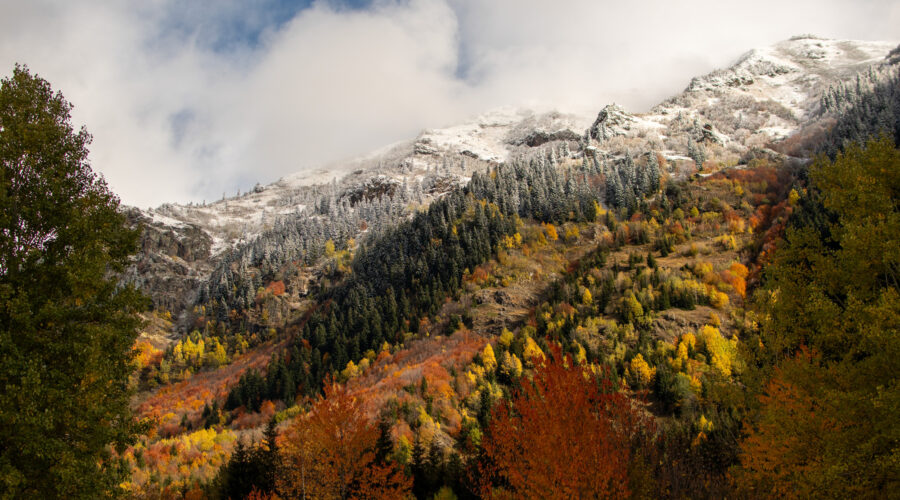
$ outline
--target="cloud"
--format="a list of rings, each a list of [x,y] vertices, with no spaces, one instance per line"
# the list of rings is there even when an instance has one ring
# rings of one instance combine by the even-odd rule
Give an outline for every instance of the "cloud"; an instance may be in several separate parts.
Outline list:
[[[744,51],[806,31],[837,38],[900,39],[900,7],[889,1],[856,2],[829,0],[730,2],[719,0],[609,2],[593,0],[550,2],[531,0],[390,0],[298,3],[279,0],[192,2],[153,0],[136,7],[120,2],[71,2],[59,1],[6,2],[0,8],[0,73],[9,74],[15,62],[26,63],[74,103],[73,119],[93,133],[92,162],[126,203],[149,207],[166,201],[206,201],[313,166],[361,154],[391,142],[414,136],[420,129],[443,126],[499,105],[527,105],[593,113],[612,100],[638,112],[682,89],[693,76],[730,63]]]
[[[748,49],[774,43],[799,33],[813,32],[826,37],[865,39],[900,39],[900,28],[896,2],[884,1],[858,2],[815,0],[741,2],[724,0],[638,0],[631,2],[584,0],[549,2],[538,0],[451,0],[460,18],[463,59],[471,62],[469,75],[483,92],[500,91],[526,99],[561,101],[572,106],[593,106],[615,100],[633,109],[643,109],[681,90],[692,77],[729,64]],[[526,86],[515,82],[532,82]]]

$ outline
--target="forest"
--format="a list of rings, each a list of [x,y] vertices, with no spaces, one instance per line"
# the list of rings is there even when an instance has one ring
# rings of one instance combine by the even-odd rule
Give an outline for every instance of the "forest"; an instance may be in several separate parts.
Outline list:
[[[74,431],[66,429],[45,450],[28,448],[30,468],[14,468],[23,458],[9,454],[19,441],[0,437],[0,483],[11,496],[170,498],[836,498],[891,498],[900,488],[897,414],[900,410],[900,166],[897,73],[868,73],[824,93],[820,113],[804,131],[774,147],[785,154],[750,154],[738,165],[726,165],[705,147],[700,133],[687,142],[694,174],[680,180],[659,150],[633,151],[602,157],[588,154],[589,134],[578,155],[555,147],[474,173],[466,186],[454,186],[425,207],[404,187],[340,199],[325,187],[311,208],[321,217],[287,220],[224,258],[181,319],[159,307],[147,313],[156,325],[186,324],[190,332],[164,349],[129,339],[115,341],[100,327],[92,344],[69,346],[102,360],[102,345],[128,353],[104,369],[126,375],[128,389],[112,383],[78,388],[93,398],[112,388],[103,421],[126,422],[121,433],[78,444],[98,449],[94,463],[74,457],[59,478],[95,473],[66,491],[30,484]],[[84,310],[87,319],[108,315],[134,333],[137,321],[115,310],[142,311],[148,306],[132,287],[117,287],[108,273],[122,270],[138,236],[132,231],[113,236],[119,247],[96,244],[73,264],[61,249],[58,271],[73,292],[99,288],[119,309],[84,302],[77,294],[66,304]],[[14,295],[42,262],[9,243],[0,261],[0,293],[21,298],[0,314],[3,331],[54,328],[63,296]],[[41,347],[4,334],[0,352],[26,375],[3,371],[4,383],[31,387],[53,360],[76,370],[57,345],[39,368],[21,354]],[[97,218],[105,229],[123,224],[111,194],[87,180],[79,196],[102,199]],[[32,437],[63,423],[45,422],[33,412],[19,424]],[[19,69],[3,87],[34,85],[47,100],[50,90]],[[320,265],[317,284],[300,300],[296,290],[312,264]],[[78,136],[73,152],[85,155],[85,136]],[[26,320],[34,310],[43,314],[40,325]],[[70,272],[86,261],[93,273]],[[5,430],[18,423],[0,412]],[[327,224],[338,213],[343,224]]]
[[[715,168],[715,158],[703,158],[714,173],[678,182],[667,177],[665,159],[651,151],[607,161],[570,160],[555,153],[492,168],[400,224],[355,244],[328,247],[329,276],[307,311],[265,341],[281,347],[209,403],[183,415],[180,427],[195,433],[257,428],[269,420],[268,437],[228,438],[211,454],[222,468],[188,469],[173,476],[163,472],[196,448],[148,443],[140,469],[162,467],[158,476],[133,483],[132,488],[162,488],[162,493],[220,497],[414,497],[423,498],[540,497],[705,497],[834,496],[893,491],[894,426],[889,415],[898,408],[895,384],[883,377],[894,368],[896,341],[898,153],[890,136],[864,141],[866,127],[860,107],[895,99],[889,76],[870,75],[869,96],[835,89],[821,119],[834,123],[831,136],[809,135],[803,147],[828,153],[808,166],[762,157],[739,168]],[[239,323],[232,319],[216,331],[215,321],[193,340],[228,346]],[[277,283],[254,306],[277,299]],[[161,358],[179,364],[177,353],[164,352]],[[275,469],[274,478],[245,472]],[[184,433],[169,426],[176,444]],[[201,307],[216,309],[214,298]]]
[[[716,174],[699,182],[671,183],[645,211],[615,213],[573,201],[566,217],[543,222],[533,214],[503,213],[500,202],[474,198],[480,183],[415,218],[403,232],[358,248],[344,280],[325,294],[263,371],[246,371],[224,398],[181,422],[196,433],[269,420],[282,426],[281,438],[251,444],[232,438],[221,447],[247,447],[251,451],[232,454],[219,472],[176,474],[188,481],[169,483],[187,493],[237,497],[256,491],[261,495],[311,495],[315,491],[335,491],[331,496],[396,496],[405,491],[420,497],[550,496],[558,490],[581,496],[677,497],[786,494],[815,495],[819,492],[888,491],[891,487],[890,412],[897,402],[875,374],[891,373],[891,321],[896,321],[896,260],[866,271],[869,282],[855,284],[858,266],[890,258],[892,221],[868,220],[865,209],[839,200],[861,195],[844,191],[848,178],[872,187],[875,174],[884,188],[871,213],[897,214],[891,184],[881,172],[897,171],[898,152],[886,138],[819,161],[806,172],[768,164]],[[522,320],[505,326],[494,336],[479,336],[475,346],[450,344],[461,336],[475,336],[482,310],[471,297],[484,289],[514,289],[531,259],[557,259],[560,271]],[[182,463],[194,447],[151,444],[141,459],[147,464]],[[828,428],[829,441],[806,440],[818,448],[781,456],[771,451],[799,445],[793,430],[802,422],[811,437]],[[258,482],[247,474],[276,446],[280,462],[275,479]],[[854,241],[877,226],[885,236],[845,250],[836,234]],[[855,450],[861,441],[885,462],[879,472]],[[397,369],[429,348],[443,353],[410,370]],[[394,261],[388,256],[419,255],[426,240],[425,256],[391,268],[370,263]],[[828,372],[834,374],[833,388],[853,387],[853,391],[821,393],[818,384]],[[867,424],[834,431],[848,411]],[[349,443],[327,441],[343,425],[353,431]],[[842,278],[815,275],[830,266],[847,270]],[[306,468],[323,462],[335,466],[298,479]],[[850,456],[861,456],[856,470],[838,472]],[[454,238],[455,234],[477,234],[485,243],[479,249],[470,238]],[[804,267],[797,263],[824,257],[830,264]],[[822,286],[835,283],[848,287],[823,293]],[[846,331],[846,326],[866,324],[865,331]],[[500,168],[485,179],[509,176]],[[447,354],[449,344],[468,355]],[[794,477],[777,476],[784,470],[798,471]],[[415,345],[443,335],[430,346]]]

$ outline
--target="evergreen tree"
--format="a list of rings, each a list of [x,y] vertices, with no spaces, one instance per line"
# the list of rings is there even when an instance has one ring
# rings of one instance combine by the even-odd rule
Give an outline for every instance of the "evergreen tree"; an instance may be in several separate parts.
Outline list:
[[[383,418],[378,421],[379,432],[379,436],[375,446],[376,461],[382,465],[387,463],[393,452],[393,442],[391,438],[391,424],[387,419]]]
[[[688,151],[688,155],[695,163],[698,170],[702,171],[705,160],[705,152],[702,145],[694,142],[692,139],[688,139],[688,143],[687,145]]]
[[[426,460],[425,449],[418,434],[415,435],[410,461],[410,471],[413,478],[413,492],[417,498],[425,498],[429,489],[427,484],[426,471],[427,467]]]
[[[276,422],[273,416],[269,421],[264,432],[262,443],[256,447],[252,455],[252,460],[254,464],[253,468],[256,472],[254,483],[255,488],[261,493],[270,493],[275,491],[276,481],[282,466],[282,464],[276,440],[278,435],[276,427]]]
[[[221,485],[222,498],[229,498],[233,499],[244,498],[250,493],[253,487],[253,475],[254,471],[252,467],[251,453],[241,439],[236,444],[233,452],[228,462],[222,469],[220,473],[219,481]]]
[[[649,181],[649,185],[648,188],[650,192],[655,192],[659,190],[661,173],[660,172],[660,164],[655,152],[651,151],[648,156],[647,172]]]

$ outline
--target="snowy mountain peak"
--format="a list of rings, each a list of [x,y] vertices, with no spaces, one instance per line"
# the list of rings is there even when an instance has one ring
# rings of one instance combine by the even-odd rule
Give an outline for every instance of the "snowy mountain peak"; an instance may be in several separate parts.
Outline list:
[[[367,155],[291,175],[267,186],[258,186],[249,193],[207,204],[168,204],[149,211],[132,210],[133,218],[147,227],[134,281],[138,282],[151,275],[171,284],[169,297],[186,296],[178,287],[195,290],[215,267],[235,255],[255,255],[252,247],[267,236],[273,241],[288,231],[302,245],[304,254],[314,255],[329,237],[342,242],[364,231],[374,231],[470,180],[472,173],[515,158],[592,159],[596,167],[655,152],[663,157],[669,174],[675,177],[692,175],[706,158],[715,158],[716,165],[737,165],[758,152],[775,155],[772,144],[792,134],[820,112],[823,92],[862,71],[887,61],[900,59],[897,43],[822,39],[805,35],[745,53],[732,66],[693,79],[685,91],[661,103],[646,114],[631,114],[616,104],[605,105],[595,117],[506,107],[495,109],[454,126],[425,130],[413,139],[392,144]],[[155,282],[147,287],[167,288]],[[160,304],[171,305],[164,297]]]
[[[416,140],[416,151],[426,155],[443,154],[458,154],[489,163],[497,163],[505,161],[522,148],[536,147],[548,142],[560,140],[577,140],[589,121],[588,117],[556,112],[538,113],[532,110],[505,107],[496,109],[483,114],[468,122],[452,127],[424,131]]]
[[[715,97],[724,92],[746,96],[758,101],[771,100],[781,105],[799,120],[807,118],[816,108],[818,97],[829,84],[852,75],[870,65],[882,62],[890,51],[897,46],[897,42],[882,42],[826,39],[808,35],[800,35],[767,47],[751,50],[740,57],[735,64],[726,69],[718,70],[692,80],[685,92]]]

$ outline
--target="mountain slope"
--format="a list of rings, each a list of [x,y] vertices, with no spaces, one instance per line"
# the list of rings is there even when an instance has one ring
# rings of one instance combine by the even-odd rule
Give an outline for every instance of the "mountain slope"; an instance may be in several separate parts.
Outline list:
[[[656,151],[666,163],[669,174],[679,178],[692,174],[709,155],[718,160],[705,171],[744,163],[757,156],[779,156],[769,148],[773,142],[789,136],[822,111],[820,102],[823,91],[861,70],[883,63],[895,43],[820,39],[812,36],[802,36],[748,52],[729,68],[693,79],[685,90],[643,114],[631,114],[616,105],[606,106],[592,123],[589,118],[552,112],[541,114],[525,110],[499,109],[453,127],[423,131],[417,138],[383,148],[364,157],[289,176],[269,186],[258,186],[249,193],[203,205],[167,204],[151,210],[132,210],[132,221],[146,225],[143,249],[130,278],[153,297],[155,306],[177,314],[203,297],[203,288],[234,251],[252,245],[264,235],[279,241],[284,227],[300,227],[292,255],[301,256],[307,265],[313,265],[330,238],[340,249],[346,240],[374,232],[411,207],[424,205],[471,178],[472,173],[513,158],[551,156],[588,159],[618,172],[627,155],[636,157],[638,170],[645,165],[639,156]],[[318,226],[345,221],[343,229],[329,232]],[[380,205],[376,202],[385,195],[391,200]]]
[[[201,226],[200,211],[190,223],[157,213],[149,243],[162,264],[185,266],[196,254],[165,238],[195,232],[211,278],[201,280],[181,327],[196,330],[142,366],[138,383],[162,386],[141,396],[140,411],[158,418],[157,435],[149,435],[126,456],[136,468],[134,491],[215,488],[212,475],[235,448],[236,439],[256,439],[259,426],[271,417],[295,427],[323,401],[315,399],[330,376],[344,382],[369,417],[387,422],[378,446],[415,476],[414,492],[428,498],[443,484],[458,493],[473,494],[472,472],[490,434],[492,411],[540,368],[541,360],[558,347],[620,394],[626,394],[640,413],[654,417],[666,459],[637,446],[629,462],[646,480],[645,495],[731,497],[726,473],[735,462],[749,379],[742,354],[743,343],[752,348],[759,317],[748,299],[797,203],[806,202],[798,163],[773,149],[778,137],[765,123],[797,129],[820,118],[816,97],[857,67],[872,68],[871,52],[846,49],[857,42],[827,42],[806,37],[776,45],[781,63],[768,52],[744,57],[732,69],[701,78],[679,96],[643,115],[606,106],[576,141],[566,128],[538,133],[535,123],[479,124],[425,133],[353,163],[342,181],[306,186],[309,176],[285,180],[239,199],[222,200],[215,208],[243,225],[239,213],[253,213],[256,199],[272,210],[303,204],[300,214],[282,213],[263,228],[249,225],[243,241],[213,255],[214,239]],[[800,48],[811,45],[844,48],[833,71]],[[816,78],[766,69],[769,63],[800,66],[805,57]],[[805,88],[806,98],[785,101],[778,87]],[[728,85],[732,74],[754,80]]]

